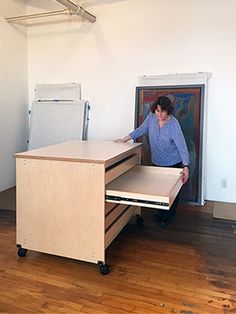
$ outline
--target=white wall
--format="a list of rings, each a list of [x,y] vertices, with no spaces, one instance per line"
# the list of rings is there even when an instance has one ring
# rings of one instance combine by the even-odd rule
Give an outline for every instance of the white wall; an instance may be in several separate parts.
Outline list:
[[[135,98],[135,89],[140,75],[157,75],[171,73],[211,72],[213,75],[209,83],[209,95],[207,113],[207,128],[206,132],[207,142],[206,172],[207,184],[206,199],[236,202],[236,161],[235,129],[236,99],[234,95],[235,84],[236,54],[236,0],[145,0],[87,0],[78,2],[97,17],[97,23],[82,22],[80,18],[66,19],[62,22],[54,23],[52,19],[29,27],[28,49],[29,61],[29,100],[33,101],[33,90],[36,83],[82,82],[82,97],[89,100],[92,106],[89,133],[89,139],[110,139],[122,136],[133,129],[134,122]],[[37,0],[30,0],[28,10],[29,12],[41,9],[51,10],[53,5],[55,9],[62,8],[57,4],[44,0],[40,0],[40,8]],[[228,186],[224,190],[221,186],[221,178],[227,179]]]
[[[28,120],[27,79],[27,38],[24,27],[17,27],[5,21],[5,17],[25,14],[26,8],[24,1],[2,0],[0,3],[0,86],[0,192],[15,185],[15,164],[14,153],[25,150],[26,146],[28,127],[27,118]]]

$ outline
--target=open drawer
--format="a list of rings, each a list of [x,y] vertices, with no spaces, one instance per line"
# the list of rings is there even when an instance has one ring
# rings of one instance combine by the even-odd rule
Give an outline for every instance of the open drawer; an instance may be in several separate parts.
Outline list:
[[[169,210],[182,185],[181,173],[182,169],[180,168],[154,167],[148,166],[136,166],[108,184],[106,186],[106,201],[108,202],[147,207],[152,208]]]

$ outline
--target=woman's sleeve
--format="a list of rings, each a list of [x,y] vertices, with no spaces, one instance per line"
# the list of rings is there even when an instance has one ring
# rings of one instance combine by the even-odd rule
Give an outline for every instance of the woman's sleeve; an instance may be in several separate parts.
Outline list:
[[[186,143],[181,127],[178,121],[176,119],[176,122],[173,127],[172,132],[173,139],[181,157],[183,165],[189,165],[190,162],[189,157],[188,149]]]
[[[129,134],[133,140],[135,140],[140,137],[147,133],[148,133],[149,125],[151,117],[151,112],[146,118],[142,124],[132,132]]]

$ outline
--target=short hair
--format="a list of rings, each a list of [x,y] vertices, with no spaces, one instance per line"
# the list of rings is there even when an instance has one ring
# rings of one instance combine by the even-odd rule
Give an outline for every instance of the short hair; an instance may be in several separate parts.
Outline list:
[[[162,110],[166,111],[169,116],[173,111],[174,110],[174,106],[170,98],[166,96],[159,96],[154,102],[150,108],[150,110],[153,114],[157,108],[157,106],[160,106],[161,110]]]

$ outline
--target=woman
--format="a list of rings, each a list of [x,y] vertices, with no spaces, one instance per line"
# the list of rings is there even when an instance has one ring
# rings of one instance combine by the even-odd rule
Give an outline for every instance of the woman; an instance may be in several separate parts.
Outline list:
[[[145,120],[141,125],[128,135],[121,139],[114,140],[117,142],[126,142],[132,139],[134,140],[146,134],[148,135],[150,145],[152,162],[154,166],[165,167],[183,168],[182,172],[182,181],[184,185],[189,177],[189,156],[187,147],[184,136],[178,121],[172,114],[174,107],[169,97],[165,96],[160,96],[153,104],[150,109],[150,112]],[[176,214],[176,210],[179,199],[179,194],[176,198],[169,211],[160,210],[158,215],[154,215],[154,219],[160,222],[161,226],[164,227],[171,223]]]

